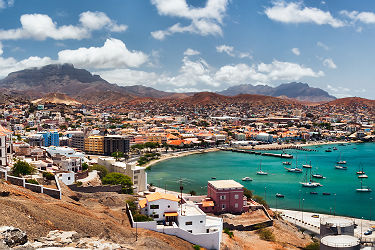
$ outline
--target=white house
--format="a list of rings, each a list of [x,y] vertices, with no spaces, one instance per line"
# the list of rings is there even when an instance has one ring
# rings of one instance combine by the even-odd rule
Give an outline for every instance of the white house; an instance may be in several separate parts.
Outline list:
[[[7,161],[6,140],[6,134],[1,132],[0,132],[0,167],[5,167],[7,165]]]
[[[138,227],[160,232],[171,235],[175,235],[192,243],[192,244],[196,244],[208,249],[220,249],[220,245],[222,237],[222,227],[223,223],[221,218],[206,215],[201,209],[192,202],[183,200],[183,204],[179,203],[180,199],[171,194],[153,193],[154,194],[146,195],[145,199],[139,201],[140,208],[142,213],[154,218],[154,221],[148,222],[133,222],[133,227]]]
[[[55,173],[59,180],[60,180],[66,185],[70,185],[74,184],[75,180],[75,173],[71,171],[59,171]]]

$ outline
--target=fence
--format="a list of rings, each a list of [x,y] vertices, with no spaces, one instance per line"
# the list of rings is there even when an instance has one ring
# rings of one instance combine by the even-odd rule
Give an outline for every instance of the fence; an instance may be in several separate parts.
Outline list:
[[[7,172],[1,171],[0,172],[0,179],[4,179],[14,185],[21,186],[34,192],[41,193],[45,194],[57,199],[61,199],[61,190],[59,182],[57,177],[55,175],[55,178],[57,189],[48,188],[41,186],[43,185],[39,185],[28,183],[27,183],[25,178],[22,178],[8,175]]]
[[[77,184],[73,184],[68,186],[72,191],[85,193],[89,193],[106,192],[115,192],[120,193],[122,190],[122,186],[120,185],[112,185],[96,186],[92,186],[84,187],[75,185]]]

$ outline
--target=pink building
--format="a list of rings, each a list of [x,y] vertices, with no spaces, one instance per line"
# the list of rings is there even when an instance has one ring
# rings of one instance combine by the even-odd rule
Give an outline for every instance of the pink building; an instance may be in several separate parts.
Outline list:
[[[208,181],[207,190],[207,199],[203,201],[200,207],[204,212],[217,214],[224,213],[240,214],[249,210],[249,206],[247,206],[247,200],[244,193],[243,185],[233,180],[218,180],[216,181]]]

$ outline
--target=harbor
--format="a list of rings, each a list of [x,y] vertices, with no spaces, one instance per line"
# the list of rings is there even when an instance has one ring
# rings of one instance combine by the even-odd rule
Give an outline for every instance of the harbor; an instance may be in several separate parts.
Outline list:
[[[259,155],[264,156],[268,156],[281,158],[292,159],[293,157],[294,156],[289,154],[283,153],[264,153],[251,150],[245,150],[229,148],[221,148],[222,151],[227,151],[240,153],[251,154]]]

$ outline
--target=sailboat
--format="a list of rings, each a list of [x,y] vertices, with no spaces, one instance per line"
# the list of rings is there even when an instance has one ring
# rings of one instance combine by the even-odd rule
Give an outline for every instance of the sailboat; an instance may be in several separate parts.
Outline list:
[[[363,175],[366,173],[363,171],[363,167],[362,166],[362,170],[360,170],[360,166],[363,164],[360,164],[359,166],[359,170],[355,173],[359,175]]]
[[[365,188],[362,184],[362,178],[361,181],[361,187],[355,190],[358,192],[371,192],[372,190],[370,188],[366,187]]]
[[[242,181],[253,181],[253,179],[249,177],[246,177],[242,178]]]
[[[340,160],[336,162],[338,163],[336,164],[346,164],[347,162],[341,159],[341,151],[340,154]]]
[[[347,167],[345,166],[336,165],[335,168],[341,170],[347,170]]]
[[[307,171],[305,177],[305,182],[301,182],[300,184],[304,187],[316,187],[323,186],[320,183],[316,182],[315,183],[312,179],[311,168],[310,171],[310,175],[308,183],[307,180]]]
[[[268,175],[268,173],[263,171],[262,172],[261,165],[261,160],[260,162],[259,171],[255,174],[260,175]]]
[[[302,173],[303,171],[303,170],[297,167],[298,166],[297,162],[297,158],[296,156],[296,167],[292,168],[288,168],[284,167],[288,172],[298,173]]]
[[[306,168],[311,168],[312,166],[311,167],[311,162],[310,160],[310,164],[305,164],[301,167]]]

